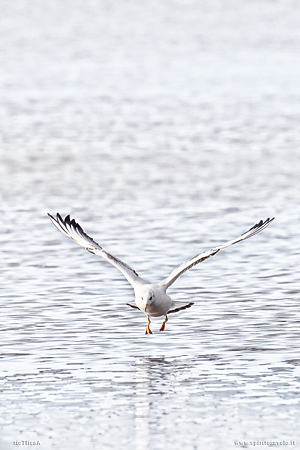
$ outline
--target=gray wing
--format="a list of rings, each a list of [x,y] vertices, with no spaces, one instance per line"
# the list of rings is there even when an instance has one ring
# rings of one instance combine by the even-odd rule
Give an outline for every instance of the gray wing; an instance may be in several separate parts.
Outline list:
[[[166,289],[170,286],[184,273],[196,265],[202,262],[211,256],[219,252],[220,250],[230,246],[248,238],[253,236],[261,231],[269,225],[274,219],[267,218],[264,222],[262,220],[247,231],[237,238],[224,244],[202,253],[185,262],[177,268],[165,279],[158,284],[166,287]]]
[[[149,283],[148,281],[142,279],[132,268],[122,261],[116,257],[112,255],[107,252],[89,236],[85,233],[79,224],[73,219],[71,220],[69,215],[63,219],[58,212],[56,218],[48,213],[49,218],[59,231],[73,240],[78,244],[83,247],[90,252],[96,255],[100,256],[120,270],[132,286],[136,287],[137,285]]]
[[[173,301],[169,310],[168,309],[168,314],[180,311],[191,307],[194,303],[195,302],[189,302],[177,301]]]

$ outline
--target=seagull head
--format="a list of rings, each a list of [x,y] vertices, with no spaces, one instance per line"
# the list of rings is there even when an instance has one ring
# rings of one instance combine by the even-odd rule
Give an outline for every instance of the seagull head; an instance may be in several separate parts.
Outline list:
[[[150,307],[154,300],[154,292],[149,289],[148,289],[143,292],[142,299],[144,304],[145,310],[146,313],[148,308]]]

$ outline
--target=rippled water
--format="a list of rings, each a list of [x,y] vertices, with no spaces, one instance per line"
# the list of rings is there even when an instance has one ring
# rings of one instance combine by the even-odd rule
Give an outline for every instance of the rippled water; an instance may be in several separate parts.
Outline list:
[[[254,448],[249,442],[286,441],[285,448],[299,448],[300,325],[299,302],[299,191],[300,169],[299,2],[242,2],[192,2],[116,2],[74,1],[14,2],[2,1],[0,67],[0,109],[1,283],[0,450],[15,448],[20,441],[40,442],[41,447],[26,444],[26,448],[60,449],[209,449]],[[115,268],[86,251],[56,231],[45,213],[57,213],[72,215],[98,243],[133,267],[141,276],[157,282],[183,261],[204,250],[238,236],[262,218],[277,216],[271,226],[255,237],[223,251],[184,275],[169,289],[173,299],[195,301],[194,307],[170,316],[164,333],[158,332],[162,319],[152,319],[153,335],[145,335],[146,316],[124,304],[133,299],[131,287]]]

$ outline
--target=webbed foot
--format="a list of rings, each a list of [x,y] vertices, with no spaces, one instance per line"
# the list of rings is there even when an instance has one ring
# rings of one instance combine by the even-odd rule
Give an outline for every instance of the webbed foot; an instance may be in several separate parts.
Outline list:
[[[161,326],[160,331],[164,331],[165,329],[165,325],[168,320],[168,319],[167,315]]]
[[[148,317],[148,324],[146,328],[145,334],[152,334],[152,332],[150,328],[150,324],[151,322],[149,316]]]
[[[145,334],[152,334],[152,332],[148,324],[146,328]]]

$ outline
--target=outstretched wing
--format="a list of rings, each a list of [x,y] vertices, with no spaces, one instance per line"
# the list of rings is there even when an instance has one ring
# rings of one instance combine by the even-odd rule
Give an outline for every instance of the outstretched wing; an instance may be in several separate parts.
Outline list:
[[[113,265],[120,270],[132,286],[136,287],[137,285],[149,283],[148,281],[144,280],[129,266],[116,257],[112,255],[107,252],[98,244],[90,237],[86,234],[78,223],[74,219],[70,220],[70,215],[66,216],[64,220],[57,212],[56,218],[48,213],[50,219],[57,229],[83,247],[90,252],[102,257]]]
[[[166,289],[174,283],[182,274],[196,265],[202,262],[211,256],[219,252],[220,250],[230,246],[248,238],[258,233],[268,226],[274,219],[267,218],[264,222],[262,220],[251,228],[246,232],[239,237],[235,239],[224,244],[202,253],[185,262],[177,268],[165,279],[161,282],[159,284],[166,287]]]
[[[180,311],[191,307],[194,303],[195,302],[187,302],[177,301],[173,301],[169,310],[168,309],[168,314]]]

